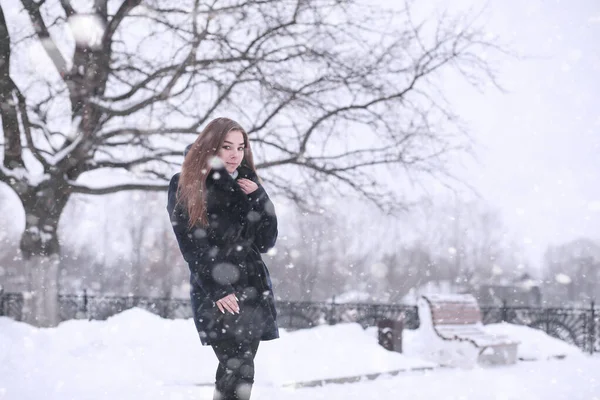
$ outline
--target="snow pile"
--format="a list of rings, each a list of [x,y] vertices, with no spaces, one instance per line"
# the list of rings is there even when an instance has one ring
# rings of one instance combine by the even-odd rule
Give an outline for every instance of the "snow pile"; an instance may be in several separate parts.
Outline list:
[[[388,351],[377,345],[377,328],[362,329],[358,324],[341,324],[291,332],[282,330],[280,340],[261,343],[256,362],[256,399],[356,399],[385,397],[391,391],[414,399],[441,398],[484,398],[491,385],[506,391],[504,399],[533,398],[571,399],[600,397],[600,383],[591,380],[600,364],[600,357],[586,357],[577,349],[530,328],[501,324],[487,326],[493,331],[514,336],[522,342],[519,351],[519,357],[542,359],[558,355],[567,355],[566,359],[493,368],[477,368],[471,371],[435,369],[418,372],[405,372],[391,378],[385,374],[375,380],[349,385],[328,385],[319,389],[294,389],[285,385],[294,382],[305,382],[432,367],[431,363],[419,359],[419,350],[425,345],[418,342],[414,331],[405,330],[403,336],[404,354]],[[51,329],[39,329],[0,316],[0,400],[74,399],[185,399],[212,398],[212,384],[217,363],[211,348],[200,345],[192,320],[166,320],[136,307],[104,321],[71,320]],[[565,387],[561,396],[555,387],[548,387],[547,381],[565,382],[568,377],[569,386],[581,388],[586,385],[585,397],[570,397],[574,392]]]
[[[211,348],[200,345],[192,320],[166,320],[139,308],[133,308],[103,321],[74,320],[65,322],[53,329],[39,329],[0,316],[0,392],[19,393],[18,399],[35,398],[39,392],[50,392],[61,398],[109,398],[132,384],[145,392],[176,385],[212,384],[217,363]],[[280,339],[261,343],[256,362],[257,372],[256,383],[268,386],[279,386],[290,383],[395,371],[413,368],[434,367],[431,363],[385,350],[356,323],[336,326],[323,326],[308,330],[289,332],[282,330]],[[88,389],[98,379],[111,382],[97,395],[86,394]]]
[[[262,348],[257,359],[257,370],[267,371],[268,381],[275,383],[305,382],[321,379],[330,379],[396,371],[401,370],[429,368],[436,367],[432,363],[395,352],[388,351],[379,345],[376,338],[369,334],[357,323],[350,323],[331,326],[325,325],[305,330],[301,330],[289,333],[284,331],[280,340],[261,344]]]
[[[574,357],[583,356],[581,349],[564,341],[552,337],[540,330],[518,325],[504,323],[486,325],[486,330],[493,334],[500,335],[505,335],[519,340],[518,355],[519,359],[524,360],[546,360],[551,358]]]

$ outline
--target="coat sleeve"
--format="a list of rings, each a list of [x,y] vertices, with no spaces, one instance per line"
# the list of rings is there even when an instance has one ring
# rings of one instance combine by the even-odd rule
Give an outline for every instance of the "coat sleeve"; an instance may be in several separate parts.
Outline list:
[[[234,292],[234,288],[230,282],[227,275],[234,275],[234,273],[228,273],[228,267],[223,267],[224,260],[220,260],[218,248],[210,244],[207,232],[203,228],[188,229],[188,219],[187,214],[180,205],[177,205],[176,192],[177,194],[178,177],[174,176],[171,180],[169,187],[167,208],[171,222],[182,256],[188,264],[193,279],[200,284],[201,287],[205,289],[214,302]],[[224,274],[220,272],[224,270]]]
[[[264,188],[260,184],[258,189],[248,195],[251,205],[252,212],[249,218],[252,221],[256,221],[256,226],[253,233],[253,242],[259,249],[261,253],[265,253],[275,245],[278,234],[278,224],[274,206]]]

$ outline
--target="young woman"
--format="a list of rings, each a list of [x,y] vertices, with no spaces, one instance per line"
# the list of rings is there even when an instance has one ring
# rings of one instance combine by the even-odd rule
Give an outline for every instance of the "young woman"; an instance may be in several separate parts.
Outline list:
[[[261,340],[271,340],[279,337],[271,280],[261,255],[275,245],[277,234],[277,220],[273,205],[261,184],[256,172],[247,134],[239,124],[227,118],[217,118],[209,123],[188,150],[180,173],[174,175],[170,183],[167,208],[181,252],[190,269],[191,299],[195,324],[202,344],[211,346],[218,359],[214,400],[249,399],[254,378],[254,358]]]

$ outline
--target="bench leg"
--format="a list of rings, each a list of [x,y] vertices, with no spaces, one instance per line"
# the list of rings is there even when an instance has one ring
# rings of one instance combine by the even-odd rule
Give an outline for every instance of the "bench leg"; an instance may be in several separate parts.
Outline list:
[[[474,368],[477,364],[478,356],[478,349],[470,343],[466,342],[454,342],[452,347],[453,347],[450,357],[451,356],[450,365],[461,368],[468,369]]]
[[[516,363],[517,359],[517,345],[504,345],[502,346],[497,346],[482,348],[479,354],[479,362],[482,364],[496,365],[499,364],[512,364]]]

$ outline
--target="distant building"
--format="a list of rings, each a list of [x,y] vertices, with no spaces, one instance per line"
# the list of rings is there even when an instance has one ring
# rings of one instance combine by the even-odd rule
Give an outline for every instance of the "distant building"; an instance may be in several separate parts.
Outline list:
[[[481,305],[502,305],[505,300],[508,306],[541,306],[542,302],[542,298],[540,284],[527,274],[523,274],[521,277],[511,282],[503,284],[482,284],[475,290],[473,294]]]

